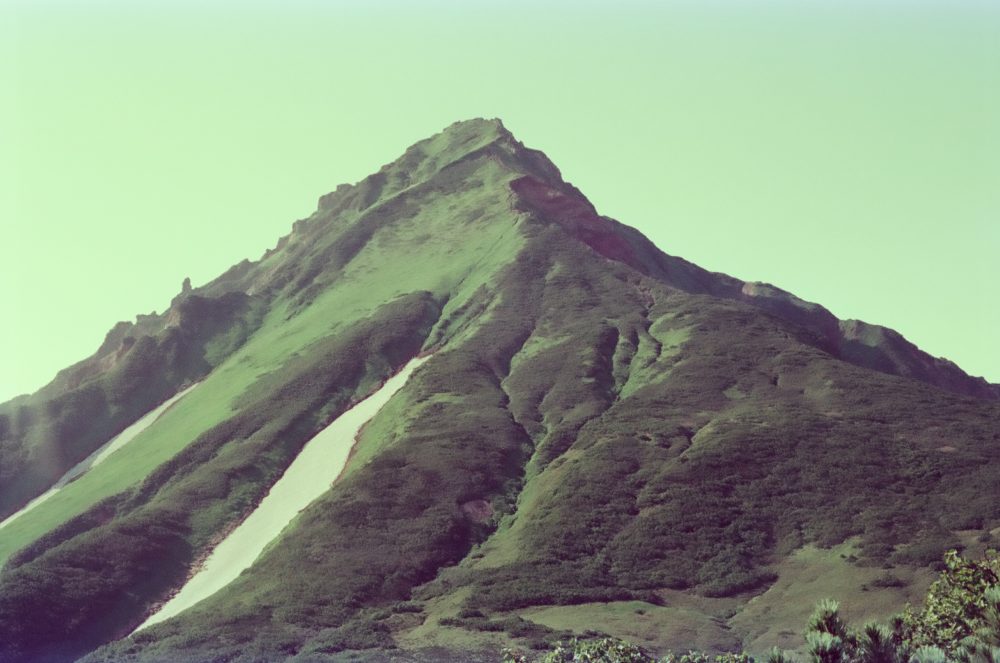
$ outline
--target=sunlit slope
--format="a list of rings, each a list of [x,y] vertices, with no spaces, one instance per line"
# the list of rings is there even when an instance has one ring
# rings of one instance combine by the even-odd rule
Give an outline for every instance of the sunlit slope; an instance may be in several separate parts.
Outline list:
[[[71,468],[47,491],[31,501],[27,505],[4,520],[0,522],[0,529],[7,527],[59,493],[68,485],[92,470],[131,442],[157,420],[172,406],[196,387],[197,383],[176,394],[153,410],[142,417],[79,463]]]
[[[135,323],[119,323],[108,334],[100,349],[91,357],[60,372],[52,382],[37,393],[0,404],[0,517],[11,514],[51,487],[68,470],[150,410],[207,374],[246,339],[258,324],[264,308],[261,300],[236,291],[211,298],[195,295],[186,288],[163,315],[141,315]]]
[[[727,645],[755,637],[733,616],[784,572],[783,560],[804,546],[856,541],[858,563],[918,568],[933,561],[959,529],[988,531],[1000,522],[991,487],[997,485],[1000,409],[994,390],[881,330],[843,325],[821,307],[762,284],[748,284],[666,255],[629,227],[600,216],[542,154],[524,148],[495,120],[456,123],[356,185],[338,188],[258,262],[243,262],[187,296],[214,299],[238,293],[260,303],[263,312],[251,335],[229,351],[192,395],[188,416],[159,422],[133,442],[147,460],[121,458],[113,481],[97,492],[99,474],[76,490],[106,500],[93,507],[67,503],[30,533],[0,577],[0,660],[29,656],[97,661],[338,660],[354,652],[362,659],[495,660],[502,642],[525,644],[561,637],[557,628],[601,629],[594,616],[649,604],[688,620],[656,646]],[[363,432],[340,481],[299,515],[251,568],[216,595],[176,617],[118,642],[176,588],[211,545],[254,507],[311,435],[422,350],[435,354]]]

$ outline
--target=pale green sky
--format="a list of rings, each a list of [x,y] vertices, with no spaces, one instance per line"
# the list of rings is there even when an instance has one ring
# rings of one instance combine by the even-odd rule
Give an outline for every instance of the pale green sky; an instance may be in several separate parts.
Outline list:
[[[891,326],[932,354],[949,357],[969,372],[999,382],[1000,190],[1000,4],[987,2],[824,2],[820,0],[690,3],[448,3],[227,2],[37,2],[0,3],[0,219],[3,225],[0,281],[5,303],[0,332],[0,400],[39,387],[63,367],[92,353],[114,322],[165,307],[186,275],[202,284],[244,257],[257,258],[338,183],[358,181],[414,142],[459,119],[498,116],[526,144],[543,150],[602,212],[640,229],[665,251],[744,279],[769,281],[845,316]]]

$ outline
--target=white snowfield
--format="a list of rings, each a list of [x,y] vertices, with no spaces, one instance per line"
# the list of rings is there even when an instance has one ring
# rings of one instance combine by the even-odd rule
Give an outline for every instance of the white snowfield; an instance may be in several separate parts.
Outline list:
[[[10,515],[0,523],[0,529],[44,502],[56,494],[69,483],[104,461],[112,454],[127,444],[159,418],[168,408],[196,387],[196,383],[176,394],[146,414],[70,469],[48,490],[32,500],[18,511]]]
[[[412,372],[430,357],[419,357],[412,360],[378,390],[345,412],[310,440],[253,512],[214,549],[205,562],[177,593],[136,629],[133,633],[172,617],[210,596],[227,585],[253,564],[267,545],[274,540],[296,515],[328,490],[344,468],[359,431],[404,385]]]

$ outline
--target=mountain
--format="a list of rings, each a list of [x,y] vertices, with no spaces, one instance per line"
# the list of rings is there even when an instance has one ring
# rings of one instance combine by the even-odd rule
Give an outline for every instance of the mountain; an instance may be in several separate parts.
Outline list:
[[[95,355],[65,370],[40,392],[0,405],[0,519],[0,560],[0,661],[399,661],[498,660],[501,645],[539,646],[573,632],[599,631],[629,637],[661,650],[797,647],[805,613],[824,595],[840,598],[849,617],[883,617],[921,594],[945,548],[988,546],[1000,521],[1000,388],[924,353],[893,330],[837,317],[768,284],[743,282],[663,253],[636,230],[600,215],[542,153],[522,146],[496,119],[455,123],[357,184],[339,186],[258,261],[243,261],[201,288],[185,284],[166,312],[115,325]],[[302,510],[247,570],[224,588],[171,619],[128,635],[185,583],[223,539],[251,514],[312,438],[419,355],[428,358],[358,435],[345,467],[329,462],[330,489]],[[88,470],[20,512],[84,460]]]

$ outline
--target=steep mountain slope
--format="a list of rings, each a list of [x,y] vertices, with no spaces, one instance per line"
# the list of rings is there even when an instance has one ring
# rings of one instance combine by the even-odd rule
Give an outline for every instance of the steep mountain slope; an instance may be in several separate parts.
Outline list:
[[[60,372],[54,381],[35,394],[0,404],[0,499],[0,520],[51,485],[59,476],[121,430],[186,385],[203,377],[254,330],[259,320],[260,303],[243,293],[233,292],[217,298],[207,298],[184,292],[175,299],[166,315],[140,316],[136,323],[121,323],[112,329],[94,356]]]
[[[37,428],[3,419],[1,471],[17,477],[53,455],[62,460],[19,484],[0,483],[0,504],[10,511],[47,488],[46,482],[150,407],[197,378],[205,381],[123,450],[0,533],[0,660],[106,661],[309,660],[367,659],[491,660],[501,643],[558,638],[556,628],[609,629],[622,610],[660,615],[665,625],[654,646],[764,647],[781,634],[745,618],[787,587],[788,570],[809,551],[840,545],[854,578],[874,579],[886,564],[915,587],[943,548],[973,529],[985,537],[999,522],[1000,389],[923,353],[890,330],[837,318],[772,286],[738,281],[664,254],[631,228],[601,216],[542,154],[521,146],[496,120],[455,124],[357,185],[339,187],[258,262],[244,261],[202,288],[184,291],[161,320],[115,329],[97,355],[34,396],[3,406],[5,414],[29,406],[50,414]],[[419,352],[434,354],[363,431],[348,467],[328,492],[303,512],[248,572],[211,598],[172,619],[120,641],[251,511],[312,435]],[[60,399],[81,389],[97,395],[77,408],[101,424],[78,435],[47,422],[65,416]],[[116,375],[151,353],[133,391],[148,393],[143,402],[113,400]],[[200,307],[188,354],[147,351],[186,331],[186,307]],[[901,604],[905,589],[876,590],[887,609]]]

